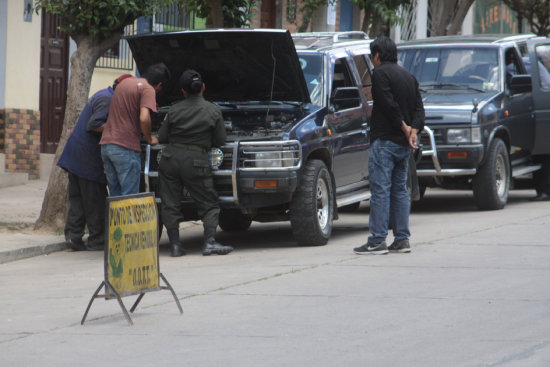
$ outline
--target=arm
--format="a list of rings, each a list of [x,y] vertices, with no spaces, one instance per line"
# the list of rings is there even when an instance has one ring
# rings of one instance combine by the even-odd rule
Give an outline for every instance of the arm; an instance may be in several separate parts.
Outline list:
[[[397,130],[402,128],[402,122],[405,120],[401,114],[399,106],[395,100],[392,92],[388,74],[384,71],[376,70],[376,67],[373,73],[373,83],[372,90],[376,106],[381,109],[390,122],[393,128]]]
[[[90,106],[92,109],[92,114],[89,119],[87,123],[86,131],[103,132],[103,126],[107,120],[111,100],[111,96],[102,96],[104,97],[92,98],[90,101]]]
[[[219,147],[223,145],[226,139],[226,134],[224,121],[220,111],[216,111],[218,112],[215,115],[215,125],[212,138],[212,146],[217,147]]]
[[[158,132],[158,139],[159,143],[168,143],[169,129],[169,115],[168,113],[162,123],[161,127]]]
[[[148,144],[153,145],[154,145],[158,144],[158,140],[156,137],[152,137],[151,134],[151,119],[149,109],[145,107],[141,107],[140,110],[140,123],[141,131],[145,138]]]
[[[418,149],[418,140],[417,133],[423,130],[425,118],[425,113],[421,95],[420,92],[418,83],[415,78],[416,95],[415,112],[414,112],[410,135],[408,137],[409,145],[414,149]]]

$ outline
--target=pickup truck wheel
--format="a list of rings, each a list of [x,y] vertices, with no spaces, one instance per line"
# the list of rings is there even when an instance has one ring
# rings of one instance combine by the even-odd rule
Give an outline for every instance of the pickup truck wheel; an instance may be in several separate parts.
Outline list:
[[[480,210],[491,210],[502,209],[507,201],[510,182],[510,171],[508,151],[504,142],[500,139],[496,138],[488,149],[486,162],[479,168],[477,173],[473,179],[473,190],[475,203]]]
[[[334,207],[334,198],[333,185],[331,175],[325,164],[319,160],[309,160],[305,166],[301,183],[297,189],[290,205],[290,219],[294,237],[298,244],[304,246],[318,246],[325,245],[330,237],[332,231]]]
[[[246,231],[251,225],[252,220],[249,216],[242,214],[239,210],[221,209],[219,216],[219,225],[222,230],[228,232],[233,232]]]

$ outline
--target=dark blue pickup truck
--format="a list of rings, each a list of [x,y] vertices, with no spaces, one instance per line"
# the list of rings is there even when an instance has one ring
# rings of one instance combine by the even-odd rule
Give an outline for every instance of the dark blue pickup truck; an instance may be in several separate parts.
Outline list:
[[[441,187],[449,189],[472,189],[478,209],[490,210],[503,208],[507,202],[509,190],[516,178],[522,177],[541,169],[540,158],[550,153],[550,39],[530,35],[507,36],[437,37],[398,44],[399,62],[415,75],[420,84],[426,113],[426,127],[421,137],[422,157],[416,166],[421,193],[428,187]]]
[[[236,30],[208,30],[140,35],[127,38],[139,70],[143,71],[152,63],[163,62],[172,70],[172,80],[157,98],[158,105],[163,106],[153,122],[153,130],[157,130],[169,105],[183,97],[175,82],[186,68],[193,68],[200,72],[206,84],[205,98],[219,105],[222,111],[228,138],[224,146],[211,152],[212,170],[221,208],[220,227],[227,231],[247,230],[252,222],[290,221],[295,240],[301,245],[325,245],[330,237],[334,220],[338,215],[338,207],[350,207],[370,198],[368,174],[369,123],[372,106],[370,91],[372,65],[368,56],[370,40],[361,32],[291,34],[285,30],[240,29]],[[143,145],[144,190],[158,192],[158,161],[162,147]],[[198,220],[195,206],[188,194],[184,193],[182,220]]]

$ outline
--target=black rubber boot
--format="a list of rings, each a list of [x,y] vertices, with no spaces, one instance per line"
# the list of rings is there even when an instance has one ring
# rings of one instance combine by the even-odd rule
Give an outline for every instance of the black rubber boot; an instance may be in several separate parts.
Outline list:
[[[203,256],[208,256],[212,254],[224,255],[230,253],[234,249],[230,246],[226,246],[222,245],[215,240],[215,236],[216,228],[209,227],[204,229],[204,239]]]
[[[171,246],[171,256],[174,257],[178,257],[183,256],[187,253],[186,252],[181,243],[179,237],[179,229],[175,228],[177,229],[167,229],[167,232]]]

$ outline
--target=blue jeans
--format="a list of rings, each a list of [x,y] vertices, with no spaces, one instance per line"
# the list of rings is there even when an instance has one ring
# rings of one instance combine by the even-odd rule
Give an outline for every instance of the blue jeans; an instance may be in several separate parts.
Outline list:
[[[371,145],[369,159],[369,169],[371,196],[370,204],[369,227],[371,234],[368,239],[368,243],[379,243],[386,240],[389,224],[391,220],[395,240],[408,239],[410,235],[409,228],[409,214],[410,208],[409,196],[407,188],[408,166],[411,150],[409,146],[400,145],[388,140],[377,140]]]
[[[109,196],[116,196],[134,194],[139,193],[140,174],[141,168],[140,152],[132,150],[113,144],[101,145],[101,154],[109,189]]]

